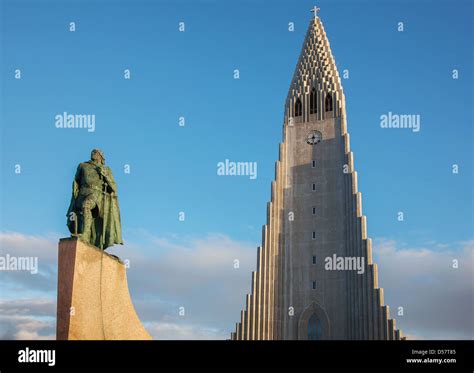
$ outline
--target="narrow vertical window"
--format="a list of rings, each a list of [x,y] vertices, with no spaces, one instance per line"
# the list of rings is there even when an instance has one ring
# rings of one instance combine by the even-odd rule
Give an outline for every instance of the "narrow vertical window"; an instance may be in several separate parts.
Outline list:
[[[315,191],[316,191],[316,185],[314,182],[312,185],[312,190]]]
[[[326,96],[325,103],[325,111],[332,111],[333,109],[332,97],[331,94],[328,93]]]
[[[316,290],[316,281],[313,281],[312,284],[312,289],[315,290]]]
[[[302,104],[300,98],[298,98],[295,103],[295,111],[294,109],[295,115],[293,116],[298,117],[302,115]]]
[[[316,207],[312,207],[312,215],[316,215]]]
[[[313,240],[316,239],[316,232],[313,231],[312,234],[312,238]]]
[[[310,114],[314,114],[317,113],[317,105],[316,103],[317,97],[315,88],[312,88],[310,95]]]
[[[314,159],[312,162],[312,168],[315,168],[316,166],[316,162]]]
[[[315,265],[316,263],[316,256],[313,255],[312,258],[312,264]]]

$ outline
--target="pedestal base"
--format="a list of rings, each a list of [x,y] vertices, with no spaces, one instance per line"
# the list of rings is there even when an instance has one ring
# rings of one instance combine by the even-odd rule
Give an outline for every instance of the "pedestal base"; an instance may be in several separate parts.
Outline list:
[[[117,258],[102,251],[75,238],[60,239],[58,257],[58,288],[57,311],[57,340],[149,340],[151,337],[139,320],[131,300],[128,288],[125,265]]]

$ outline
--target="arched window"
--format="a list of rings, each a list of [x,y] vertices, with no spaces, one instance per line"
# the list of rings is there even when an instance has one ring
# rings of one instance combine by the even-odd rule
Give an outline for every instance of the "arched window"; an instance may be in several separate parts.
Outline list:
[[[316,103],[317,97],[316,92],[314,88],[312,88],[310,95],[310,114],[315,114],[317,111],[317,101]]]
[[[325,103],[325,111],[332,111],[333,109],[332,97],[331,94],[328,93],[326,96]]]
[[[300,98],[298,98],[295,103],[295,105],[294,116],[297,117],[302,115],[302,104]]]
[[[322,328],[320,319],[318,318],[316,314],[313,314],[309,320],[308,323],[308,340],[320,340],[322,336]]]

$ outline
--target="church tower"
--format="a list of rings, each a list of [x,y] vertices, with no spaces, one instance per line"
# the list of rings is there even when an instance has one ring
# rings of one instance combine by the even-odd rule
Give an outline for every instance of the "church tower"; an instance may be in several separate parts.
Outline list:
[[[241,311],[241,319],[232,335],[233,340],[304,340],[308,339],[339,340],[397,340],[402,338],[394,319],[390,319],[389,306],[384,304],[383,289],[378,287],[377,265],[373,263],[371,239],[367,237],[367,221],[362,212],[362,197],[357,185],[357,178],[346,125],[345,99],[340,79],[324,28],[315,8],[289,90],[285,105],[283,140],[279,148],[279,158],[275,167],[275,178],[271,186],[271,200],[267,205],[267,223],[262,230],[262,245],[257,250],[257,269],[252,274],[251,294],[247,294],[245,310]]]

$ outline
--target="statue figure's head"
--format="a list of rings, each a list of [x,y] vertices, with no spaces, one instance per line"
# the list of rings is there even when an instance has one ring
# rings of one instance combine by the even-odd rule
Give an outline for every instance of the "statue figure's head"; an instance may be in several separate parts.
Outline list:
[[[101,164],[105,164],[105,158],[103,152],[99,149],[93,149],[91,153],[91,160],[97,163]]]

